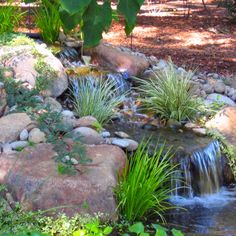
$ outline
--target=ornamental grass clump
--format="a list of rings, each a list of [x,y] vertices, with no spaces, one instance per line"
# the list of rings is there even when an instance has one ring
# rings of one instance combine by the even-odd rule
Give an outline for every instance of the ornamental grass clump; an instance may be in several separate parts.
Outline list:
[[[90,115],[96,118],[101,125],[107,122],[113,117],[115,108],[121,103],[125,94],[121,95],[118,94],[118,88],[116,88],[114,81],[100,79],[92,77],[87,77],[83,79],[73,80],[72,85],[72,91],[74,99],[74,104],[76,113],[81,117]]]
[[[50,0],[43,0],[40,6],[36,11],[35,14],[35,18],[36,26],[40,29],[43,39],[46,43],[53,43],[57,40],[59,35],[60,29],[62,25],[60,17],[60,5],[58,0],[48,1]]]
[[[141,218],[149,213],[157,213],[164,221],[163,214],[171,206],[166,202],[171,192],[171,176],[174,172],[176,166],[172,165],[171,162],[172,154],[169,148],[166,152],[165,144],[157,148],[152,156],[149,156],[147,148],[149,143],[141,143],[139,147],[127,163],[125,170],[120,177],[118,186],[115,190],[118,203],[118,208],[122,216],[123,216],[130,221],[140,220]]]
[[[192,120],[195,116],[198,111],[201,104],[200,100],[193,96],[193,91],[191,87],[190,81],[193,75],[193,72],[181,72],[177,71],[173,63],[169,61],[167,66],[163,69],[158,72],[153,72],[155,77],[149,80],[145,80],[137,79],[140,83],[139,90],[145,98],[142,100],[145,108],[157,114],[163,119],[173,119],[179,121]]]

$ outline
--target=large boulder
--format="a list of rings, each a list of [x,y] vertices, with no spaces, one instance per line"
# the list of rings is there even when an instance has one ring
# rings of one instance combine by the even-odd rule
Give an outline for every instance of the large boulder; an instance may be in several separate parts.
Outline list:
[[[59,96],[67,89],[68,85],[67,75],[66,74],[63,66],[59,60],[46,48],[42,45],[36,44],[29,45],[1,46],[0,51],[0,64],[12,69],[14,75],[14,79],[17,81],[27,82],[29,88],[35,87],[37,78],[39,74],[36,68],[37,63],[41,60],[54,72],[52,77],[48,72],[45,78],[49,81],[47,83],[48,85],[45,91],[45,95],[55,97]]]
[[[87,53],[91,55],[93,61],[97,63],[102,67],[109,70],[116,72],[127,72],[131,76],[137,76],[141,75],[144,70],[148,68],[150,64],[149,64],[148,60],[142,57],[134,55],[130,53],[126,52],[124,52],[112,46],[101,43],[101,44],[94,48],[87,51]]]
[[[113,190],[117,183],[117,174],[124,168],[126,161],[126,157],[124,152],[120,148],[110,145],[86,146],[86,153],[87,157],[92,160],[92,164],[82,165],[75,165],[78,170],[77,175],[60,175],[57,170],[57,165],[54,159],[56,154],[51,144],[39,144],[34,147],[24,149],[18,154],[12,154],[10,155],[2,154],[0,160],[0,182],[6,186],[13,196],[14,200],[19,201],[22,206],[26,209],[33,210],[42,210],[59,207],[58,211],[64,212],[69,215],[77,213],[81,214],[86,213],[92,214],[97,213],[105,213],[106,218],[113,219],[116,215],[116,205]]]
[[[233,145],[236,145],[236,107],[226,107],[220,111],[210,120],[206,123],[206,127],[210,129],[215,129],[219,131],[227,140],[229,142]]]
[[[29,116],[25,113],[14,113],[0,118],[0,143],[4,143],[9,142],[16,140],[19,136],[22,130],[32,123],[32,121]]]

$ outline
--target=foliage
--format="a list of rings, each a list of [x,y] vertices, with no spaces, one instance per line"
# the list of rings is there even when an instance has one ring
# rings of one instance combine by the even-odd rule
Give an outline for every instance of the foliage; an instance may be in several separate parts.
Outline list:
[[[74,128],[72,126],[64,123],[62,119],[61,114],[57,112],[52,112],[49,110],[41,114],[38,118],[38,126],[47,136],[47,142],[54,144],[54,150],[57,152],[56,161],[58,161],[58,172],[61,174],[75,174],[76,172],[75,168],[71,160],[72,158],[78,161],[78,163],[82,164],[86,163],[90,161],[86,156],[85,150],[84,146],[80,143],[80,137],[76,138],[69,133],[63,136],[62,134],[70,131]],[[67,138],[72,139],[73,144],[69,147],[65,140]]]
[[[219,6],[222,6],[226,8],[228,12],[229,19],[233,22],[236,23],[236,0],[220,0],[219,2]]]
[[[4,33],[0,35],[0,44],[9,45],[9,46],[24,45],[35,45],[35,43],[33,39],[31,39],[25,35],[18,33]]]
[[[200,105],[200,101],[196,98],[194,98],[192,92],[190,88],[190,81],[192,74],[191,72],[179,73],[176,69],[173,63],[170,61],[167,66],[162,70],[158,72],[153,72],[155,76],[155,79],[145,80],[138,79],[141,85],[140,84],[139,91],[146,97],[142,100],[145,107],[150,110],[161,116],[161,118],[168,119],[173,119],[179,121],[189,120],[193,119],[196,114],[198,110]]]
[[[22,18],[24,13],[21,12],[21,9],[16,6],[12,6],[11,4],[15,1],[12,0],[8,0],[6,6],[1,6],[0,9],[0,23],[1,21],[0,28],[0,34],[6,33],[13,32],[14,28],[18,26]]]
[[[119,184],[115,191],[118,203],[118,208],[123,216],[129,221],[142,218],[146,213],[154,212],[160,216],[163,220],[163,212],[169,208],[168,204],[166,202],[171,191],[170,188],[170,179],[175,167],[170,163],[172,156],[170,149],[165,153],[165,145],[156,148],[154,155],[150,157],[147,150],[148,143],[142,143],[131,158],[127,164],[124,173],[120,176]]]
[[[77,113],[80,117],[90,115],[95,117],[101,125],[107,122],[112,118],[113,114],[113,110],[119,105],[122,100],[122,96],[116,94],[117,90],[113,81],[105,81],[99,80],[95,78],[89,77],[84,78],[86,79],[74,80],[72,84],[72,89],[74,100],[75,109]]]
[[[44,41],[48,43],[53,43],[57,40],[59,35],[60,29],[62,25],[59,11],[60,5],[58,0],[52,0],[54,1],[47,0],[43,0],[40,7],[36,10],[35,15],[35,21],[37,26],[41,31],[42,36]]]
[[[112,21],[113,16],[116,16],[117,14],[111,7],[112,1],[108,0],[103,1],[103,5],[96,0],[59,0],[60,8],[60,17],[64,28],[67,32],[73,29],[78,25],[80,25],[80,29],[83,35],[85,47],[89,47],[96,46],[102,38],[102,33],[110,28]],[[118,0],[117,11],[125,20],[125,29],[127,36],[131,33],[136,23],[136,16],[144,0]],[[25,2],[34,2],[37,0],[25,0]],[[117,21],[118,17],[115,17]]]
[[[225,137],[216,130],[208,130],[208,135],[216,139],[220,142],[220,146],[222,153],[224,153],[228,159],[229,160],[229,164],[233,172],[235,178],[236,180],[236,147],[231,144],[228,142],[227,141]]]

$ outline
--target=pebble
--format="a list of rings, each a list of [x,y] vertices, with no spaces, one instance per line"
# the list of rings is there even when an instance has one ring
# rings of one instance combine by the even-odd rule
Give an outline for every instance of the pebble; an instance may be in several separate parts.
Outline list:
[[[114,138],[111,143],[114,145],[118,146],[122,148],[127,148],[129,146],[129,142],[126,140],[122,139]]]
[[[24,148],[28,146],[30,144],[26,141],[17,141],[10,143],[10,145],[11,149],[16,150],[19,148]]]
[[[63,110],[61,113],[62,117],[71,118],[71,119],[75,118],[74,115],[74,114],[72,111],[68,110]]]
[[[115,135],[120,138],[129,138],[130,136],[126,133],[122,131],[118,131],[114,132]]]
[[[205,128],[193,128],[192,131],[196,134],[200,136],[204,136],[208,133],[207,132]]]
[[[29,136],[28,130],[26,129],[25,129],[21,131],[20,136],[20,140],[23,141],[27,140]]]
[[[78,165],[79,163],[75,158],[71,158],[70,160],[73,165]]]
[[[103,138],[107,138],[111,136],[110,132],[106,131],[103,131],[101,134],[101,135]]]
[[[33,128],[29,133],[29,139],[28,139],[30,142],[37,143],[45,142],[46,140],[45,133],[41,131],[41,130],[37,128]]]

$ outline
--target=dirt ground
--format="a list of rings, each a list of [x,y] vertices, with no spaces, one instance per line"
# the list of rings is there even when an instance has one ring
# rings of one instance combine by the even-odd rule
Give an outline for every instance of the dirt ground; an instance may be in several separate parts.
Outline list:
[[[138,21],[131,37],[126,37],[124,31],[124,25],[114,22],[110,31],[104,35],[104,41],[117,45],[121,45],[131,48],[136,51],[142,52],[148,55],[153,55],[160,59],[165,59],[171,57],[175,64],[189,68],[204,71],[220,73],[226,75],[236,74],[236,25],[231,24],[227,19],[225,9],[217,7],[217,4],[207,2],[207,8],[206,10],[200,0],[193,0],[192,2],[177,1],[162,2],[155,4],[144,4],[138,17]]]

